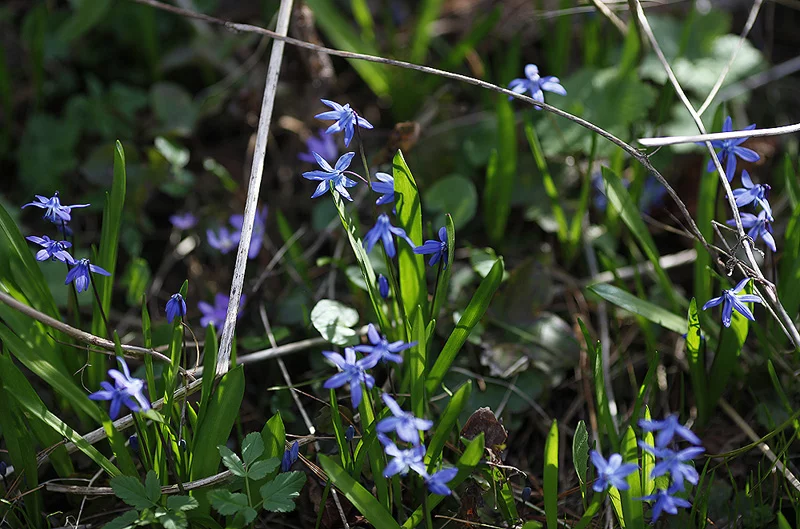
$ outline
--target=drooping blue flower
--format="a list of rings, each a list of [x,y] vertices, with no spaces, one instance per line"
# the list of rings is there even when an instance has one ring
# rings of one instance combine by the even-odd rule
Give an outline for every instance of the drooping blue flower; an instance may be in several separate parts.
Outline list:
[[[679,490],[684,490],[684,480],[696,486],[699,480],[699,475],[697,471],[692,465],[687,463],[705,452],[704,447],[694,446],[679,451],[675,451],[668,448],[659,448],[653,447],[643,441],[639,441],[639,446],[644,450],[654,455],[659,459],[654,466],[650,477],[654,479],[661,476],[669,474],[672,484]]]
[[[355,349],[347,347],[343,358],[339,353],[328,351],[323,351],[323,355],[338,367],[341,371],[327,380],[324,384],[325,389],[337,388],[346,384],[350,384],[351,400],[351,404],[354,409],[358,408],[362,398],[363,387],[370,389],[373,387],[375,382],[374,377],[366,372],[367,367],[364,359],[356,360]]]
[[[665,187],[651,174],[646,178],[639,200],[639,210],[647,214],[654,209],[662,205],[667,192]]]
[[[333,101],[321,99],[322,103],[333,109],[316,115],[315,118],[322,120],[335,120],[335,123],[329,126],[325,132],[327,134],[333,134],[344,130],[345,134],[344,138],[345,146],[348,147],[354,135],[354,129],[356,125],[365,129],[373,129],[373,126],[364,118],[360,116],[347,103],[343,106]]]
[[[540,77],[538,67],[534,64],[529,64],[524,67],[525,78],[517,78],[512,80],[509,84],[508,88],[512,91],[521,94],[529,93],[533,99],[540,102],[544,102],[544,96],[543,91],[549,91],[563,96],[567,94],[558,77],[550,76]],[[533,106],[539,111],[540,107]],[[509,96],[509,100],[514,98]]]
[[[315,152],[313,154],[318,164],[323,170],[316,170],[302,173],[304,178],[320,182],[311,198],[317,198],[326,192],[330,189],[334,189],[347,200],[352,201],[352,198],[346,188],[351,188],[357,185],[357,182],[347,177],[344,173],[349,166],[355,153],[351,152],[346,153],[339,158],[333,168],[328,162]]]
[[[337,147],[336,142],[333,137],[325,133],[325,129],[320,129],[317,134],[313,134],[309,136],[305,143],[309,151],[298,154],[298,158],[302,161],[310,163],[315,163],[315,158],[312,154],[315,152],[322,156],[325,160],[337,158],[339,151]]]
[[[392,236],[395,235],[402,238],[413,248],[416,248],[414,244],[403,229],[392,225],[387,214],[384,213],[379,216],[374,227],[369,230],[365,235],[363,244],[368,253],[372,250],[375,244],[381,239],[388,258],[394,258],[396,254],[395,244]]]
[[[668,446],[676,435],[695,445],[700,445],[702,440],[688,428],[680,424],[679,419],[677,414],[673,414],[662,420],[649,420],[641,419],[638,424],[645,432],[658,432],[655,438],[656,448],[664,448]]]
[[[378,283],[379,293],[383,299],[387,299],[389,295],[390,291],[389,284],[387,278],[383,274],[379,274],[378,279]]]
[[[383,434],[379,433],[377,437],[384,446],[384,451],[386,455],[393,458],[387,465],[384,470],[384,477],[388,478],[397,474],[404,476],[408,474],[409,470],[413,470],[418,474],[424,478],[428,477],[424,462],[424,458],[426,451],[425,446],[421,444],[408,449],[400,449],[387,437]]]
[[[415,445],[420,443],[420,438],[419,432],[429,430],[433,425],[433,421],[417,418],[412,413],[404,411],[390,395],[383,393],[382,399],[391,412],[394,417],[387,417],[379,421],[377,425],[377,431],[383,433],[396,432],[399,438],[404,441]]]
[[[443,269],[446,269],[448,262],[448,256],[447,233],[446,227],[441,227],[438,232],[439,241],[433,240],[427,240],[421,245],[413,249],[414,253],[426,255],[427,254],[432,254],[432,255],[428,263],[430,266],[434,266],[441,260],[443,264]]]
[[[214,300],[214,306],[204,301],[198,302],[198,308],[204,316],[201,319],[201,325],[206,328],[210,323],[217,329],[223,328],[225,322],[229,301],[229,297],[221,293],[216,293]],[[240,316],[242,306],[245,302],[247,296],[243,295],[240,298],[240,311],[236,318]]]
[[[29,206],[37,207],[45,210],[44,218],[55,224],[67,223],[71,221],[71,209],[88,207],[91,204],[79,204],[67,206],[61,204],[58,191],[56,191],[53,196],[49,198],[35,194],[37,201],[28,203],[22,206],[23,209]]]
[[[355,428],[353,424],[350,424],[346,430],[345,433],[345,438],[348,443],[352,441],[355,435]]]
[[[294,463],[298,460],[299,454],[299,445],[298,441],[294,441],[290,448],[291,449],[286,450],[282,458],[281,467],[281,472],[288,472],[291,468]]]
[[[370,369],[374,367],[381,361],[389,361],[397,363],[402,363],[403,359],[399,353],[416,345],[417,342],[406,343],[402,341],[388,342],[387,338],[379,333],[373,324],[369,324],[367,336],[372,345],[361,344],[353,347],[354,350],[369,355],[364,358],[361,361],[366,369]]]
[[[642,501],[655,501],[652,510],[652,523],[655,524],[662,512],[674,515],[678,513],[677,508],[691,508],[691,503],[684,499],[672,496],[680,490],[672,486],[669,490],[659,489],[654,494],[635,499]]]
[[[46,234],[41,237],[35,236],[28,236],[26,239],[37,244],[43,248],[37,252],[35,257],[37,261],[44,261],[49,259],[72,264],[75,262],[73,258],[66,250],[73,245],[67,241],[57,241],[50,239]]]
[[[166,304],[166,314],[169,323],[172,323],[175,317],[184,318],[187,311],[186,303],[183,297],[180,293],[177,293],[172,295]]]
[[[729,183],[734,177],[737,164],[737,157],[748,162],[754,162],[759,160],[760,156],[755,151],[739,146],[750,138],[738,138],[722,140],[715,140],[711,141],[712,146],[718,150],[717,155],[721,163],[725,163],[725,171]],[[732,132],[732,120],[729,115],[725,121],[722,128],[722,132]],[[708,162],[707,172],[715,172],[716,166],[713,159]],[[756,124],[752,124],[742,130],[751,130],[755,128]]]
[[[150,409],[150,403],[144,393],[145,384],[143,380],[131,377],[129,369],[123,357],[116,357],[123,372],[116,369],[108,369],[108,375],[116,382],[113,386],[106,381],[100,382],[103,389],[89,395],[90,400],[106,400],[111,401],[109,414],[112,420],[117,418],[123,404],[133,412],[146,410]]]
[[[138,435],[134,434],[128,438],[130,448],[134,453],[138,453],[140,449],[140,444],[139,440]]]
[[[84,258],[74,262],[65,279],[65,285],[73,282],[78,293],[82,292],[88,289],[90,285],[91,279],[90,273],[97,273],[106,276],[110,276],[111,274],[101,267],[91,264],[89,260]]]
[[[268,210],[265,206],[256,211],[249,249],[248,250],[248,259],[253,259],[257,257],[262,247],[266,229],[266,222]],[[237,245],[240,238],[244,220],[243,214],[235,214],[230,217],[229,222],[237,231],[239,235],[237,238]]]
[[[756,242],[760,237],[773,252],[777,251],[775,240],[772,234],[772,230],[769,219],[767,210],[761,210],[757,216],[749,213],[740,213],[741,222],[744,229],[748,229],[747,235]],[[725,222],[729,226],[736,226],[735,219],[730,219]]]
[[[220,226],[216,232],[210,229],[209,228],[206,232],[209,245],[224,254],[228,253],[237,247],[240,239],[240,231],[230,231],[226,226]]]
[[[593,450],[590,455],[598,476],[593,485],[593,489],[597,492],[601,492],[607,489],[610,485],[620,490],[629,490],[629,485],[625,478],[639,468],[636,464],[628,463],[623,464],[622,456],[616,453],[612,454],[607,461],[602,456],[599,452]]]
[[[378,181],[371,184],[372,190],[383,195],[376,200],[376,205],[382,205],[391,203],[395,201],[394,181],[393,177],[387,173],[377,172],[375,176]]]
[[[730,327],[732,314],[734,309],[748,319],[755,322],[755,318],[749,308],[744,305],[745,302],[758,303],[762,303],[761,299],[757,296],[753,294],[736,295],[747,285],[751,278],[745,278],[737,284],[736,288],[724,290],[722,296],[714,298],[706,302],[701,310],[705,310],[723,303],[722,314],[722,322],[725,327]]]
[[[743,170],[741,174],[743,187],[738,189],[733,190],[733,195],[735,199],[737,207],[742,207],[752,203],[758,203],[767,214],[767,218],[770,222],[773,220],[771,207],[767,199],[767,196],[771,188],[768,184],[754,184],[751,179],[747,171]]]
[[[169,217],[170,223],[176,228],[180,230],[187,230],[193,228],[197,223],[197,218],[190,212],[185,212],[183,213],[177,213]]]
[[[442,469],[427,477],[424,480],[427,487],[430,492],[436,494],[446,496],[450,495],[452,492],[447,484],[455,478],[458,473],[458,468],[454,467],[451,467]]]
[[[530,486],[527,486],[522,489],[521,495],[521,499],[525,502],[529,501],[532,495],[532,490]]]

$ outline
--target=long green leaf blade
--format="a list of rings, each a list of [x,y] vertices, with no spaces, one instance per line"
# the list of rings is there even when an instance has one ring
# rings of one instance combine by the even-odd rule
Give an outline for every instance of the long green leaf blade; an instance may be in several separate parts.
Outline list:
[[[589,290],[609,302],[632,313],[640,316],[669,330],[682,335],[687,332],[687,324],[686,320],[667,310],[651,302],[640,299],[617,287],[607,284],[596,284],[588,287]]]

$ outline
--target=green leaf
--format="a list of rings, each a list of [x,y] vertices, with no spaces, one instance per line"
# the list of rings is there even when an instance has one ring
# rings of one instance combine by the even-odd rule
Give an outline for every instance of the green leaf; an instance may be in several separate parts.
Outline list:
[[[66,45],[83,35],[101,21],[108,11],[112,4],[111,0],[85,0],[81,2],[77,2],[75,10],[72,14],[58,29],[56,36],[62,45]]]
[[[625,515],[626,528],[631,529],[641,529],[644,527],[643,508],[641,500],[637,499],[643,495],[642,490],[642,483],[640,473],[638,470],[628,475],[626,479],[630,487],[628,490],[621,491],[623,511]],[[632,427],[629,426],[623,437],[620,448],[624,462],[639,465],[638,450],[636,437]]]
[[[445,344],[439,356],[428,374],[426,384],[426,390],[429,395],[435,393],[445,375],[449,370],[458,353],[473,329],[478,323],[485,313],[493,296],[500,284],[503,276],[503,259],[498,259],[492,267],[490,272],[483,280],[461,317],[458,323]]]
[[[224,445],[220,445],[218,448],[223,464],[235,475],[239,477],[246,477],[247,472],[243,463],[239,457],[230,449]]]
[[[477,211],[478,195],[474,183],[470,179],[460,175],[454,174],[438,180],[429,187],[424,194],[426,210],[437,214],[432,221],[435,226],[441,226],[445,221],[445,215],[450,213],[456,228],[460,229],[473,219]]]
[[[252,432],[245,437],[242,443],[242,458],[245,466],[249,468],[264,452],[264,443],[259,432]]]
[[[155,473],[152,469],[147,472],[145,479],[145,488],[146,494],[153,504],[157,503],[161,497],[161,490],[160,483]]]
[[[103,529],[128,529],[134,527],[136,522],[139,518],[139,513],[135,510],[130,510],[103,526]]]
[[[233,493],[224,489],[218,489],[210,491],[208,496],[211,501],[211,506],[221,514],[227,516],[241,514],[244,518],[246,523],[250,523],[256,517],[257,513],[253,508],[249,506],[247,496],[241,493]]]
[[[412,413],[418,417],[422,417],[426,415],[427,403],[425,395],[425,374],[427,370],[427,340],[428,336],[426,327],[423,321],[422,309],[420,306],[415,312],[416,314],[410,338],[417,342],[417,345],[413,347],[409,350],[408,357],[409,375],[411,383],[411,405]]]
[[[156,500],[151,499],[150,491],[148,491],[138,478],[130,476],[118,476],[110,479],[110,484],[116,496],[129,505],[139,510],[147,509],[152,507],[156,504]]]
[[[306,475],[302,472],[286,472],[278,474],[275,479],[262,486],[259,491],[263,501],[263,508],[271,512],[292,512],[295,508],[294,499],[298,497],[301,490],[306,480]]]
[[[426,453],[425,458],[429,473],[432,473],[437,465],[445,445],[447,441],[455,431],[456,421],[461,414],[468,402],[471,394],[472,386],[472,382],[470,379],[458,389],[448,403],[440,417],[438,422],[433,430],[433,434]]]
[[[167,506],[170,510],[183,511],[189,511],[195,509],[199,507],[199,502],[195,498],[187,496],[169,496],[167,499]]]
[[[588,287],[589,290],[609,302],[632,313],[640,316],[669,330],[682,335],[687,332],[687,324],[686,320],[663,308],[648,301],[642,300],[619,288],[608,284],[596,284]]]
[[[199,108],[193,100],[191,94],[178,84],[167,82],[159,82],[151,86],[150,93],[150,99],[153,110],[160,126],[160,132],[166,135],[173,134],[179,136],[187,136],[191,134],[199,116]]]
[[[546,520],[548,529],[557,529],[558,525],[558,514],[557,510],[558,494],[558,465],[559,439],[557,423],[554,419],[547,437],[545,445],[543,485],[544,505]]]
[[[188,521],[185,513],[178,511],[169,511],[159,508],[156,512],[156,517],[158,521],[164,529],[188,529]]]
[[[422,228],[422,210],[417,185],[401,151],[398,150],[393,159],[393,174],[394,182],[397,225],[403,229],[412,241],[422,244],[423,237]],[[418,307],[422,309],[422,316],[426,321],[428,317],[428,305],[424,256],[416,254],[409,245],[400,244],[398,254],[399,278],[402,302],[406,316],[410,319]]]
[[[254,480],[259,480],[264,478],[268,474],[280,466],[281,460],[277,456],[269,459],[256,461],[252,465],[248,467],[247,478]]]
[[[334,485],[356,508],[373,526],[383,529],[401,529],[394,519],[391,513],[386,510],[371,493],[355,480],[333,460],[324,455],[320,455],[319,459],[322,467]]]
[[[650,495],[654,493],[656,486],[655,481],[651,476],[655,463],[655,455],[646,451],[642,451],[641,467],[642,487],[642,495]],[[651,430],[650,432],[643,432],[643,442],[651,446],[655,446],[654,435]],[[649,408],[645,405],[644,419],[650,422],[651,418]]]
[[[502,242],[510,211],[510,206],[517,176],[517,146],[516,117],[510,100],[503,94],[497,94],[496,110],[497,124],[497,151],[492,156],[496,163],[490,172],[487,168],[486,183],[483,198],[484,219],[488,236],[492,242],[497,243]],[[519,42],[516,38],[514,49],[507,57],[506,62],[517,54]]]
[[[545,191],[549,199],[552,212],[558,227],[558,237],[560,242],[565,243],[569,236],[569,229],[564,211],[561,205],[559,192],[549,170],[542,148],[532,122],[527,121],[525,125],[525,134],[538,169],[540,173]]]
[[[686,353],[690,376],[692,383],[692,387],[697,405],[701,424],[706,421],[708,412],[706,396],[707,388],[707,383],[705,373],[705,368],[704,347],[701,341],[701,330],[696,299],[692,297],[688,312],[688,326],[685,344],[686,346]]]
[[[582,494],[585,498],[586,491],[587,473],[588,468],[589,438],[585,422],[581,419],[576,426],[572,447],[573,464],[579,479]]]
[[[351,328],[357,324],[359,320],[359,316],[357,311],[337,301],[325,299],[321,299],[313,308],[310,315],[311,322],[323,338],[333,344],[342,346],[354,344],[357,339],[357,331]]]
[[[221,456],[217,447],[224,444],[227,440],[237,417],[244,393],[244,378],[243,365],[238,365],[221,378],[216,389],[212,394],[204,417],[198,416],[198,426],[194,441],[192,464],[190,475],[192,481],[215,474],[218,468]],[[213,376],[208,378],[213,381]]]
[[[443,269],[438,279],[438,284],[436,288],[434,303],[431,314],[431,319],[434,320],[438,317],[441,307],[447,300],[450,282],[455,256],[455,228],[451,214],[445,215],[445,225],[447,232],[447,237],[448,253],[447,260],[448,266]]]

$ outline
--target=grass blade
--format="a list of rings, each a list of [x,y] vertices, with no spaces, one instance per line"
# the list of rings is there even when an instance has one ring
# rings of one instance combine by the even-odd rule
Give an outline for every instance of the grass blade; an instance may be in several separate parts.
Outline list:
[[[438,423],[433,430],[433,436],[428,444],[428,448],[425,459],[429,472],[432,472],[439,462],[442,452],[447,441],[452,434],[458,418],[464,409],[468,402],[471,394],[472,386],[471,379],[461,386],[455,393],[448,403],[441,415]]]
[[[589,290],[609,302],[632,313],[640,316],[669,330],[682,335],[687,332],[687,324],[686,320],[663,308],[657,305],[634,296],[619,288],[608,284],[596,284],[588,287]]]
[[[497,151],[493,158],[494,163],[490,164],[491,170],[487,169],[486,180],[486,185],[483,196],[486,230],[491,241],[497,243],[502,241],[510,212],[510,206],[516,178],[517,166],[517,142],[515,117],[512,104],[505,95],[499,94],[497,98],[496,108],[497,124]]]
[[[558,227],[557,233],[559,241],[563,244],[567,243],[569,236],[569,229],[565,214],[560,202],[560,198],[558,190],[549,171],[543,151],[536,132],[532,124],[529,120],[525,125],[525,133],[532,153],[543,182],[544,188],[550,202],[552,211]]]
[[[411,386],[411,403],[412,411],[416,417],[422,417],[426,416],[427,400],[425,396],[425,374],[427,370],[427,336],[426,327],[423,320],[421,307],[417,309],[411,338],[418,344],[410,350],[408,366],[410,374]]]
[[[558,513],[557,509],[558,493],[559,439],[557,421],[554,420],[547,437],[545,446],[543,484],[544,507],[547,525],[547,529],[557,529],[558,525]]]
[[[627,491],[621,491],[623,512],[625,517],[626,527],[630,529],[644,529],[644,518],[642,502],[635,499],[642,496],[642,483],[639,469],[629,475],[626,479],[630,487]],[[637,440],[632,427],[628,427],[623,437],[620,450],[624,462],[639,464]]]
[[[696,299],[691,298],[688,314],[688,328],[685,342],[687,359],[692,386],[698,410],[699,420],[701,423],[705,423],[709,412],[707,400],[707,382],[705,374],[705,364],[704,345],[702,341],[701,330]]]
[[[450,368],[458,353],[472,330],[485,313],[494,294],[502,281],[504,268],[502,259],[498,259],[492,267],[489,273],[482,281],[478,289],[465,310],[456,327],[448,339],[432,368],[427,378],[426,387],[428,394],[434,393],[443,380],[444,376]]]

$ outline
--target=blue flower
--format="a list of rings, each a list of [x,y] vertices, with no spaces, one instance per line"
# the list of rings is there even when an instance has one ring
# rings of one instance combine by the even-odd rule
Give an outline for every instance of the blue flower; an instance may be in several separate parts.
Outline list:
[[[615,487],[619,490],[629,490],[629,485],[625,478],[639,468],[636,464],[628,463],[623,464],[621,454],[612,454],[607,461],[603,458],[601,454],[593,450],[591,453],[591,459],[597,471],[598,476],[594,483],[593,488],[596,492],[601,492],[607,489],[609,485]]]
[[[688,428],[680,424],[677,414],[673,414],[662,420],[640,420],[638,424],[644,431],[649,432],[657,431],[658,433],[655,439],[657,448],[666,448],[676,435],[695,445],[700,445],[702,440]]]
[[[75,262],[72,256],[65,250],[73,245],[67,241],[59,241],[51,240],[46,234],[41,237],[35,236],[28,236],[26,239],[37,244],[43,248],[37,252],[35,257],[37,261],[44,261],[50,259],[72,264]]]
[[[78,293],[88,290],[91,280],[90,272],[97,273],[106,276],[112,275],[107,271],[100,267],[90,263],[89,259],[82,259],[74,262],[66,277],[65,285],[74,281],[74,284]]]
[[[691,508],[691,503],[684,499],[671,496],[680,489],[673,487],[668,490],[658,489],[656,493],[636,499],[642,501],[655,501],[652,511],[652,523],[655,523],[663,512],[670,514],[677,514],[678,507],[683,508]]]
[[[180,230],[187,230],[193,228],[197,223],[197,218],[190,212],[183,213],[178,213],[170,216],[169,219],[170,223],[176,228]]]
[[[718,150],[717,155],[721,163],[725,163],[725,172],[729,183],[734,178],[737,162],[737,157],[748,162],[754,162],[759,160],[760,156],[755,151],[739,146],[749,138],[744,138],[740,138],[721,140],[715,140],[711,141],[712,146]],[[722,132],[732,132],[732,120],[729,115],[725,121],[722,128]],[[715,172],[716,166],[713,159],[708,161],[707,172]],[[751,130],[755,128],[756,124],[752,124],[742,130]]]
[[[140,445],[138,436],[135,433],[128,438],[130,448],[133,452],[138,453],[140,449]]]
[[[447,496],[453,492],[446,485],[455,478],[458,473],[458,468],[454,467],[451,467],[440,470],[424,479],[426,485],[431,493]]]
[[[749,213],[740,213],[740,216],[743,228],[748,229],[747,235],[755,241],[760,237],[773,252],[777,251],[775,240],[772,234],[772,230],[768,216],[768,212],[762,209],[757,216]],[[725,222],[729,226],[735,226],[735,219],[731,219]]]
[[[286,450],[282,458],[281,467],[281,472],[287,472],[291,469],[292,465],[296,462],[299,456],[299,445],[298,441],[294,441],[289,450]]]
[[[377,437],[384,446],[384,451],[386,455],[393,458],[391,462],[384,468],[384,477],[388,478],[397,474],[404,476],[408,474],[409,470],[413,470],[421,476],[428,477],[423,459],[426,451],[425,446],[420,444],[409,449],[400,449],[387,437],[383,434],[379,433]]]
[[[427,240],[420,246],[413,249],[414,253],[419,254],[433,254],[428,263],[432,267],[441,260],[443,264],[443,268],[446,269],[448,262],[447,231],[445,227],[441,227],[438,232],[439,241],[433,240]]]
[[[316,118],[322,120],[335,120],[335,123],[329,126],[325,133],[328,134],[333,134],[344,130],[345,134],[344,142],[346,147],[349,145],[354,135],[354,126],[356,125],[365,129],[372,129],[373,127],[367,120],[362,117],[357,115],[354,109],[351,109],[349,104],[341,105],[333,101],[321,99],[321,102],[334,110],[324,112],[316,115]]]
[[[772,186],[765,184],[753,184],[748,172],[744,169],[741,174],[743,187],[732,191],[738,208],[742,207],[752,203],[758,203],[767,213],[767,217],[769,221],[773,220],[771,207],[767,200],[767,196]]]
[[[711,307],[723,304],[722,315],[722,322],[725,327],[730,327],[732,314],[734,309],[748,319],[755,322],[755,318],[749,308],[743,302],[760,303],[762,302],[758,296],[751,294],[744,294],[738,297],[737,295],[746,285],[751,278],[746,278],[740,281],[734,289],[723,290],[723,295],[719,297],[713,298],[705,303],[701,310],[705,310]]]
[[[371,184],[372,190],[383,195],[376,200],[376,205],[382,205],[391,203],[395,201],[394,181],[393,177],[387,173],[377,172],[375,175],[378,181]]]
[[[355,435],[355,428],[353,424],[350,424],[346,430],[345,433],[345,438],[348,443],[352,441]]]
[[[388,417],[379,421],[377,425],[377,431],[383,433],[396,432],[399,438],[404,441],[415,445],[419,444],[420,438],[419,431],[428,431],[433,425],[433,421],[418,418],[409,412],[405,412],[390,395],[383,393],[382,399],[393,415],[393,417]]]
[[[169,323],[172,323],[175,317],[183,318],[186,314],[187,310],[186,303],[183,297],[180,293],[177,293],[172,295],[166,304],[166,314]]]
[[[387,278],[383,274],[379,274],[378,279],[378,283],[379,293],[383,299],[387,299],[389,295],[390,291],[389,284]]]
[[[544,102],[544,97],[543,90],[555,93],[563,96],[567,93],[557,77],[552,76],[540,77],[538,67],[534,64],[527,64],[524,70],[525,78],[517,78],[512,80],[509,84],[508,89],[519,94],[524,94],[529,91],[532,98],[537,101]],[[514,97],[509,97],[510,101]],[[538,110],[541,108],[534,106]]]
[[[325,133],[325,130],[320,129],[317,135],[310,135],[306,141],[308,152],[298,153],[298,158],[302,161],[310,163],[315,163],[315,158],[312,154],[315,152],[319,154],[325,159],[333,159],[337,157],[339,152],[333,137]]]
[[[395,245],[392,236],[393,234],[404,239],[412,248],[416,248],[414,244],[403,229],[392,225],[387,214],[384,213],[379,216],[374,227],[367,232],[364,238],[364,246],[369,254],[379,239],[382,241],[386,253],[389,258],[394,258],[396,254]]]
[[[644,213],[648,213],[653,209],[662,205],[665,196],[667,192],[665,187],[651,174],[646,178],[639,200],[639,209]]]
[[[696,486],[699,480],[699,475],[696,469],[692,465],[685,463],[694,459],[706,451],[703,447],[695,446],[687,448],[677,452],[668,448],[659,448],[653,447],[639,440],[639,446],[644,450],[654,455],[660,459],[654,466],[650,477],[653,479],[668,474],[670,475],[673,486],[677,487],[676,490],[684,490],[684,480]]]
[[[256,212],[250,244],[248,251],[248,259],[255,259],[263,246],[263,241],[265,234],[266,220],[268,211],[266,205]],[[237,244],[240,238],[244,220],[243,215],[235,214],[230,217],[229,222],[238,231]]]
[[[37,207],[45,210],[44,218],[55,224],[66,223],[71,221],[71,208],[80,208],[87,207],[91,204],[80,204],[67,206],[61,205],[58,192],[56,191],[53,197],[49,198],[35,194],[37,201],[28,203],[22,206],[23,209],[29,206]]]
[[[201,325],[206,328],[210,323],[217,329],[223,328],[226,319],[227,309],[230,297],[218,292],[215,297],[213,306],[206,302],[202,301],[198,303],[198,309],[202,312]],[[246,299],[245,295],[240,296],[240,310]],[[240,314],[236,314],[238,319]]]
[[[108,370],[108,374],[115,382],[114,386],[105,381],[101,382],[102,390],[93,393],[88,396],[92,400],[107,400],[111,401],[110,411],[109,414],[112,420],[117,418],[123,404],[128,407],[132,412],[141,411],[150,409],[150,403],[144,394],[144,388],[145,384],[143,380],[132,378],[125,360],[121,357],[116,357],[123,371],[112,369]]]
[[[210,229],[206,231],[209,245],[221,252],[222,254],[226,254],[238,246],[240,238],[240,232],[230,232],[227,227],[221,225],[216,232]]]
[[[327,351],[323,351],[323,355],[338,367],[341,371],[329,379],[323,384],[326,389],[337,388],[349,383],[351,394],[351,404],[354,409],[358,407],[362,399],[362,385],[368,389],[372,388],[375,382],[374,377],[366,372],[367,367],[365,361],[367,359],[356,360],[356,355],[354,349],[350,348],[345,348],[345,356],[343,357],[338,353]]]
[[[326,192],[330,189],[334,189],[347,200],[352,201],[350,194],[346,189],[356,186],[357,182],[345,176],[344,172],[348,168],[355,153],[351,152],[346,153],[339,158],[334,167],[331,167],[328,162],[315,152],[313,154],[318,164],[323,170],[316,170],[303,173],[303,177],[310,180],[321,181],[311,198],[317,198]]]
[[[399,353],[416,345],[417,342],[406,343],[402,341],[388,342],[386,336],[381,336],[373,324],[369,324],[368,329],[367,336],[372,345],[357,345],[353,347],[354,350],[369,355],[361,360],[366,369],[374,368],[381,361],[391,361],[397,363],[402,363],[403,359]]]

